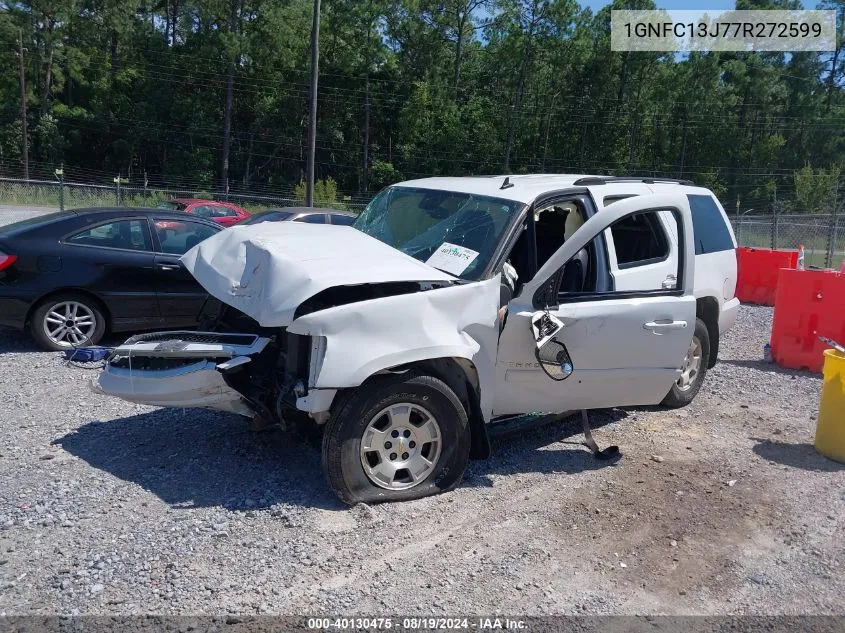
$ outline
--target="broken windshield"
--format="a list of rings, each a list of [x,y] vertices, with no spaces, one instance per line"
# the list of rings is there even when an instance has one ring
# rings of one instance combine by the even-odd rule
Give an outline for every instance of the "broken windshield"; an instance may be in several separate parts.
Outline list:
[[[419,260],[463,279],[477,279],[485,270],[505,229],[524,204],[519,202],[466,193],[407,187],[389,187],[378,194],[356,220],[353,227]]]

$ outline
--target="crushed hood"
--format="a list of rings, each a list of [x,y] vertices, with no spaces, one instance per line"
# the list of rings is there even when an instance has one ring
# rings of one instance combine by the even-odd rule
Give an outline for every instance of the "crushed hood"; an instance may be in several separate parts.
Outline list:
[[[290,222],[264,222],[257,224],[228,228],[205,240],[182,256],[181,261],[204,288],[214,297],[253,318],[263,327],[283,327],[290,325],[298,305],[320,292],[333,287],[388,282],[418,282],[455,281],[454,277],[415,259],[351,227]]]

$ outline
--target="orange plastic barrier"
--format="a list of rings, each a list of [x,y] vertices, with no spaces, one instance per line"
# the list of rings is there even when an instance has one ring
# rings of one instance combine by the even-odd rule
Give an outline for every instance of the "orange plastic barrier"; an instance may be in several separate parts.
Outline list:
[[[795,269],[798,259],[798,251],[774,250],[741,247],[737,249],[738,275],[736,293],[741,302],[774,306],[779,270],[783,268]]]
[[[828,347],[820,342],[816,336],[822,335],[842,343],[845,339],[845,275],[832,271],[815,271],[781,270],[778,283],[770,344],[773,358],[781,366],[796,369],[807,369],[817,372],[821,371],[824,361],[823,351]]]

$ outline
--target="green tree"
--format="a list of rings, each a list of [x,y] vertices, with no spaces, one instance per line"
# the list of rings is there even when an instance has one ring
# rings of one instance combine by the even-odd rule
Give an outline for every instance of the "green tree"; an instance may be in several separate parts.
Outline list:
[[[833,206],[836,202],[836,196],[841,174],[841,169],[838,165],[827,169],[814,169],[808,164],[794,172],[795,196],[799,211],[807,213],[822,212],[833,213]]]

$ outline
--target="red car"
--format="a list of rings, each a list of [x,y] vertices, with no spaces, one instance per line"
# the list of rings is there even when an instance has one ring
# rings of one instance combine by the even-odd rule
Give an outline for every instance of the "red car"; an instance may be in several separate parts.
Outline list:
[[[249,217],[250,213],[244,209],[232,203],[198,199],[174,199],[158,203],[158,208],[170,211],[181,211],[211,220],[223,226],[227,227]]]

